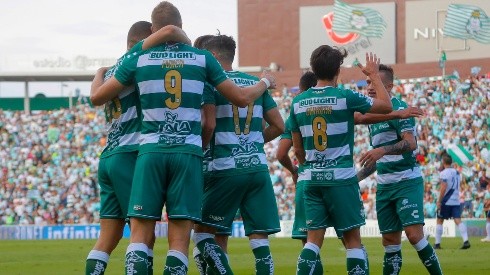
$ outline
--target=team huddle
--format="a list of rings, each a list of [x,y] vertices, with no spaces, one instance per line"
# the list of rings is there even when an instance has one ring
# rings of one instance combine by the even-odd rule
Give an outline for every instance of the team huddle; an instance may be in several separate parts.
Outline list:
[[[153,274],[154,224],[161,219],[164,206],[168,217],[168,251],[163,274],[187,274],[191,234],[194,247],[192,254],[200,274],[234,274],[227,255],[227,245],[234,217],[240,212],[255,260],[255,274],[274,274],[274,263],[269,246],[268,236],[280,231],[278,212],[263,144],[281,136],[277,158],[291,173],[296,184],[296,206],[293,237],[303,241],[303,251],[298,251],[297,274],[323,274],[320,252],[326,228],[333,227],[346,249],[346,269],[348,274],[369,274],[368,255],[361,241],[360,227],[366,223],[358,182],[376,171],[378,175],[377,207],[378,221],[384,247],[383,274],[399,274],[402,266],[401,237],[403,230],[430,274],[442,274],[438,258],[423,233],[423,179],[413,154],[417,147],[414,131],[416,117],[423,113],[390,95],[394,77],[393,69],[381,63],[375,54],[366,54],[365,65],[358,65],[367,78],[368,95],[337,87],[337,79],[346,53],[326,45],[314,49],[310,60],[311,70],[300,79],[300,92],[293,100],[290,117],[284,122],[268,90],[275,88],[275,78],[265,71],[260,78],[231,69],[237,47],[233,38],[225,35],[203,35],[192,44],[182,29],[182,19],[177,8],[165,1],[156,6],[151,15],[151,23],[143,21],[135,23],[128,32],[127,51],[112,68],[99,68],[92,83],[91,100],[94,105],[104,105],[108,129],[107,145],[100,157],[98,176],[101,192],[101,235],[86,260],[86,274],[104,274],[111,252],[116,248],[128,218],[131,231],[125,264],[125,274]],[[356,171],[353,155],[355,124],[368,124],[373,149],[361,157],[362,170]],[[292,146],[299,165],[295,166],[287,154]],[[447,211],[443,202],[437,205]]]

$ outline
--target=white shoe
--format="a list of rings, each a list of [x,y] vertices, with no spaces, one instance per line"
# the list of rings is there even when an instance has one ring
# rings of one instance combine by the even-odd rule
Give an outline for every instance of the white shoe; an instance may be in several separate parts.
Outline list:
[[[481,239],[482,242],[490,242],[490,238],[488,237]]]

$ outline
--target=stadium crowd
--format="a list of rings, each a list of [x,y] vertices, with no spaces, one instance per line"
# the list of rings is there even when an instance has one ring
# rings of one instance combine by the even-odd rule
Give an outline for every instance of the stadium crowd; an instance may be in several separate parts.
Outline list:
[[[41,225],[52,224],[83,224],[99,222],[99,212],[100,208],[97,179],[98,156],[106,142],[103,110],[81,104],[70,110],[43,111],[29,115],[19,112],[0,110],[0,225],[29,224]],[[483,198],[490,180],[490,145],[489,141],[490,113],[490,79],[482,77],[469,77],[461,83],[458,79],[408,81],[398,82],[392,92],[409,104],[423,108],[425,116],[417,120],[417,136],[419,148],[417,159],[424,173],[425,185],[424,210],[427,218],[435,218],[438,192],[438,171],[440,167],[440,155],[451,143],[463,145],[473,157],[471,161],[457,168],[464,175],[460,200],[464,218],[484,218]],[[291,220],[294,216],[295,187],[289,172],[281,166],[275,157],[278,139],[264,145],[269,163],[269,171],[277,201],[281,220]],[[376,181],[373,175],[360,183],[367,218],[376,219],[375,199]],[[295,90],[284,87],[272,93],[284,120],[288,117]],[[354,155],[356,160],[369,149],[369,137],[367,127],[360,125],[356,127]],[[344,87],[364,92],[363,88],[348,82]]]

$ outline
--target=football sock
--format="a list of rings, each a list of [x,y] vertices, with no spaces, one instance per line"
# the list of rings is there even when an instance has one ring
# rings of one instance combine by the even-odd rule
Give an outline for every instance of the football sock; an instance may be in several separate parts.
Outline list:
[[[169,250],[167,254],[167,256],[165,265],[163,275],[184,274],[187,274],[188,268],[188,257],[181,252],[176,250]]]
[[[361,243],[361,248],[363,251],[365,255],[366,270],[366,274],[369,274],[369,260],[367,251],[364,245],[362,244]]]
[[[314,268],[312,275],[322,275],[323,273],[323,268],[321,260],[321,257],[320,252],[317,256],[317,261]]]
[[[440,244],[441,242],[443,231],[443,226],[438,224],[436,226],[435,243],[436,244]]]
[[[197,267],[198,271],[200,275],[205,275],[207,266],[206,262],[202,256],[198,248],[196,247],[194,247],[193,252],[193,257]]]
[[[127,275],[140,274],[148,274],[148,267],[147,263],[148,253],[148,248],[146,244],[142,243],[130,243],[126,251],[125,270]]]
[[[309,243],[306,243],[301,253],[298,258],[297,269],[297,275],[309,275],[313,273],[317,264],[321,264],[321,262],[318,262],[318,255],[320,251],[320,249],[316,244],[308,242]]]
[[[153,251],[152,249],[148,249],[147,265],[148,267],[148,275],[153,275]]]
[[[258,275],[265,275],[274,274],[274,264],[269,245],[269,239],[250,239],[250,246],[252,250],[255,257],[255,273]]]
[[[233,274],[228,262],[226,255],[216,242],[215,242],[213,234],[205,233],[194,233],[193,239],[196,246],[200,251],[202,256],[206,262],[209,268],[211,268],[214,273],[221,274]]]
[[[469,241],[468,240],[468,234],[466,225],[462,222],[458,225],[458,227],[460,231],[461,237],[462,235],[463,242]]]
[[[425,238],[422,238],[417,244],[413,245],[417,252],[419,257],[424,265],[431,275],[442,275],[442,272],[438,258],[433,248],[432,247]]]
[[[85,272],[86,275],[103,275],[107,266],[108,260],[109,260],[109,256],[106,252],[94,250],[91,250],[87,256]]]
[[[401,244],[399,245],[388,245],[384,247],[385,252],[384,256],[383,267],[383,275],[397,275],[400,273],[402,265],[402,261]]]
[[[366,261],[364,251],[360,248],[355,248],[353,249],[347,249],[346,257],[347,265],[347,270],[348,274],[367,274],[366,265]]]

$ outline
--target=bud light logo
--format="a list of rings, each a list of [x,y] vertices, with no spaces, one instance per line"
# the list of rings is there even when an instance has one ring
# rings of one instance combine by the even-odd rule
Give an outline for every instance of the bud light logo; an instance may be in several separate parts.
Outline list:
[[[334,42],[339,45],[345,45],[351,43],[355,41],[359,38],[360,35],[356,33],[352,33],[352,32],[344,34],[340,34],[336,33],[333,29],[333,21],[334,13],[332,12],[327,13],[329,14],[324,15],[323,20],[324,25],[326,29],[328,37]]]

